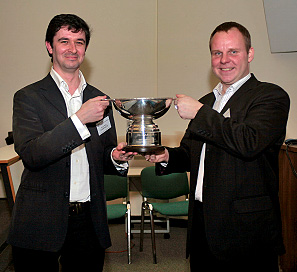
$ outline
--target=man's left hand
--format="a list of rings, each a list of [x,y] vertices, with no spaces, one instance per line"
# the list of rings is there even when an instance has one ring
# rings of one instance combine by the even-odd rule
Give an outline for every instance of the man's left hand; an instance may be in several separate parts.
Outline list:
[[[115,161],[127,161],[131,160],[134,156],[135,155],[137,155],[137,152],[126,152],[122,149],[128,144],[123,142],[121,143],[119,143],[117,147],[113,151],[112,156]]]

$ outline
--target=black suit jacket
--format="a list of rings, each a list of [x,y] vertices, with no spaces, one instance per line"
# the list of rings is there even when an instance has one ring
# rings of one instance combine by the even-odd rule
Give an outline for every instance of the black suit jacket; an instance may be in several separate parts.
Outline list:
[[[25,167],[13,210],[12,221],[7,243],[20,247],[38,250],[57,251],[62,247],[67,231],[70,189],[70,156],[73,149],[85,143],[90,172],[91,211],[94,227],[102,247],[106,248],[110,246],[110,238],[108,229],[104,188],[104,174],[118,174],[110,158],[111,151],[117,144],[114,121],[111,106],[104,111],[111,121],[111,128],[100,136],[99,135],[95,123],[87,125],[92,136],[84,142],[81,138],[72,121],[67,116],[66,106],[62,95],[51,76],[47,75],[44,79],[26,87],[17,92],[14,97],[13,116],[13,132],[16,152],[20,155]],[[102,92],[88,84],[83,93],[83,102],[91,98],[104,95]]]
[[[190,122],[179,148],[169,148],[169,163],[165,170],[158,164],[156,170],[159,175],[161,170],[164,174],[174,172],[190,171],[190,191],[188,241],[188,251],[192,231],[192,219],[198,170],[202,145],[206,142],[205,164],[203,190],[203,207],[207,240],[211,250],[218,258],[225,259],[244,254],[256,246],[266,245],[274,249],[279,255],[284,252],[281,234],[281,222],[278,195],[278,153],[284,139],[289,108],[289,96],[279,87],[272,84],[260,82],[253,76],[232,96],[220,113],[212,109],[215,98],[212,92],[200,100],[204,105],[198,112],[195,118]],[[223,114],[230,114],[230,118],[225,118]]]

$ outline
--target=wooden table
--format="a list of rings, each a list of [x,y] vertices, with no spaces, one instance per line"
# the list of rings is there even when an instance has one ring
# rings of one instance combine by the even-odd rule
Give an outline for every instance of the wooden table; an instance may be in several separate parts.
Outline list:
[[[14,150],[14,145],[8,145],[1,148],[0,149],[0,162],[1,172],[5,189],[6,195],[8,201],[9,207],[12,211],[12,208],[14,204],[15,196],[15,192],[16,192],[20,182],[20,176],[23,169],[23,167],[20,158],[16,152]]]
[[[294,174],[291,168],[290,164],[289,159],[286,153],[286,147],[287,146],[283,145],[280,151],[279,158],[279,195],[282,217],[283,232],[283,236],[286,252],[280,259],[280,265],[283,271],[284,272],[290,272],[297,271],[297,178]],[[295,169],[297,172],[297,145],[293,146],[288,146],[288,154]]]

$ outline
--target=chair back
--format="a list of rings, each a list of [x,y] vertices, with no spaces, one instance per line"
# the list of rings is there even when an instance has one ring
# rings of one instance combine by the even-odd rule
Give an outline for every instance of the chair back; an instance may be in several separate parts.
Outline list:
[[[189,194],[189,187],[187,174],[186,172],[182,173],[174,173],[166,175],[158,176],[155,173],[155,167],[153,166],[151,167],[147,167],[142,170],[141,175],[142,193],[143,197],[149,198],[162,199],[170,199]]]
[[[127,177],[120,176],[114,175],[104,175],[104,185],[106,196],[106,201],[115,200],[113,199],[122,198],[126,198],[128,193]]]

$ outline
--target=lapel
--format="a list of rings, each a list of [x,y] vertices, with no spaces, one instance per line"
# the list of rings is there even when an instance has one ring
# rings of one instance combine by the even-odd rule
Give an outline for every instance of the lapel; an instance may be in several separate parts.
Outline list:
[[[50,75],[49,73],[41,82],[41,93],[48,101],[50,103],[60,112],[62,113],[65,118],[67,118],[67,110],[64,99],[61,93],[56,84]],[[88,83],[83,94],[83,103],[90,99],[95,97],[99,95],[95,88],[92,88]]]
[[[94,88],[88,84],[87,85],[84,91],[83,96],[83,103],[90,99],[91,99],[99,95],[101,95],[97,89],[95,88]]]
[[[212,92],[199,99],[199,103],[200,102],[203,104],[205,104],[211,107],[212,107],[215,101],[215,96],[213,92]]]
[[[96,92],[96,89],[91,87],[88,83],[87,85],[83,92],[83,103],[84,103],[90,99],[94,98],[94,97],[98,96],[98,92]],[[97,135],[96,122],[92,122],[94,123],[90,123],[86,124],[87,127],[92,135],[94,134],[97,138]]]
[[[198,169],[200,161],[200,157],[202,146],[204,142],[200,141],[198,138],[198,141],[195,135],[194,138],[188,130],[186,132],[187,137],[190,137],[191,141],[191,182],[190,186],[191,188],[191,192],[195,192],[197,181]],[[209,106],[212,107],[215,101],[215,96],[212,91],[200,99],[199,100],[201,103]],[[194,120],[195,119],[191,120],[188,126],[189,127]]]
[[[222,115],[229,109],[235,106],[235,107],[243,102],[245,103],[245,100],[240,97],[246,94],[246,92],[250,91],[250,89],[254,88],[255,85],[257,85],[258,81],[253,74],[251,74],[251,78],[240,87],[232,96],[228,101],[224,107],[221,112]]]
[[[41,89],[41,95],[43,95],[47,100],[50,103],[66,118],[68,117],[67,115],[67,111],[64,99],[61,93],[56,84],[50,75],[49,73],[41,82],[41,86],[40,91]]]

